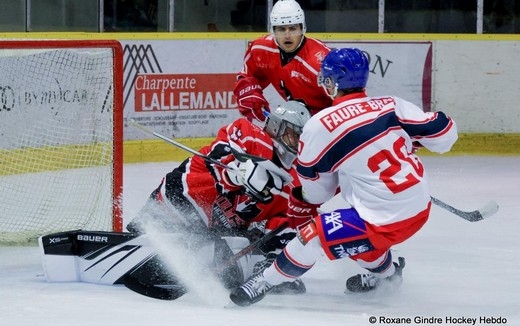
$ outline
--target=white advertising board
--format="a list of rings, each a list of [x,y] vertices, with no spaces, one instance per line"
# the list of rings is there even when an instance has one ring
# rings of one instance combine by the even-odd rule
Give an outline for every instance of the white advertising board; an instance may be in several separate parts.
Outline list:
[[[132,118],[155,131],[170,137],[184,138],[191,137],[213,137],[220,127],[240,117],[232,91],[236,74],[241,69],[248,40],[146,40],[144,41],[121,41],[124,49],[124,91],[125,119]],[[432,42],[327,42],[329,47],[358,47],[366,53],[370,59],[371,71],[367,91],[370,96],[395,95],[405,98],[427,111],[430,110],[431,98]],[[150,138],[140,131],[125,125],[125,140]],[[283,100],[269,87],[265,92],[266,97],[273,107],[277,105]]]

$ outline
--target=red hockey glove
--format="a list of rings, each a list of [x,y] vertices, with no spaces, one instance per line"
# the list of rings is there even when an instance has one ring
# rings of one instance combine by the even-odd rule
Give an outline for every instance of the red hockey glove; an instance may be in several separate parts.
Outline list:
[[[413,141],[412,144],[412,154],[414,154],[421,148],[423,148],[423,146],[420,142],[416,141]]]
[[[286,214],[289,219],[292,228],[296,228],[312,219],[314,216],[318,215],[317,209],[320,205],[308,203],[304,201],[302,194],[302,186],[292,188],[289,200],[287,212]]]
[[[265,118],[263,111],[265,108],[269,113],[269,105],[263,94],[263,91],[256,78],[252,77],[247,77],[238,79],[233,92],[237,101],[238,108],[241,114],[250,120],[255,119],[264,122]]]

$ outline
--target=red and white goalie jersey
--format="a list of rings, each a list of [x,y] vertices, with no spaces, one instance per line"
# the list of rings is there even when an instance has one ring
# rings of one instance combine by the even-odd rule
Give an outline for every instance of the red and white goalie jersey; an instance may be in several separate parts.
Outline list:
[[[304,198],[311,203],[322,203],[333,197],[339,186],[342,198],[355,208],[364,220],[375,226],[387,225],[409,219],[424,211],[430,205],[430,196],[424,168],[418,156],[414,154],[412,142],[418,141],[423,146],[431,151],[441,153],[449,151],[458,137],[455,122],[442,112],[424,112],[416,105],[394,96],[372,98],[363,93],[356,93],[335,99],[332,107],[321,111],[310,119],[303,129],[300,141],[297,171],[304,190]]]
[[[298,182],[294,167],[289,172],[293,177],[293,182],[283,188],[283,194],[273,194],[273,200],[267,203],[257,202],[244,192],[243,187],[235,185],[229,181],[225,169],[217,165],[210,163],[198,156],[193,156],[185,161],[166,176],[166,197],[176,206],[182,209],[195,210],[208,228],[217,229],[241,230],[246,229],[251,223],[267,220],[266,229],[273,229],[286,220],[285,216],[288,204],[288,195],[294,184]],[[200,152],[205,155],[227,164],[235,160],[230,151],[230,141],[239,146],[245,153],[265,158],[271,161],[277,161],[271,137],[262,129],[244,118],[241,118],[219,130],[215,140],[209,145],[202,148]]]
[[[244,77],[255,77],[263,89],[272,84],[281,97],[287,100],[296,100],[305,104],[312,115],[321,110],[330,106],[332,101],[323,88],[318,85],[317,80],[322,60],[331,50],[321,42],[312,38],[305,37],[303,43],[294,55],[294,53],[288,54],[289,58],[293,57],[286,63],[282,60],[280,50],[275,41],[274,35],[267,35],[252,42],[246,52],[244,58],[244,65],[242,70],[238,75]]]

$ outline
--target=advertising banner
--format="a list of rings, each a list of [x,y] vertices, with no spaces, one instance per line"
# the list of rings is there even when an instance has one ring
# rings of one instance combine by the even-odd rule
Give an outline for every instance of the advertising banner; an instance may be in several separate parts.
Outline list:
[[[236,73],[241,69],[248,40],[161,40],[145,41],[121,41],[124,49],[124,105],[125,119],[131,119],[171,138],[214,137],[219,128],[240,117],[232,91],[235,81]],[[371,67],[367,93],[373,96],[396,95],[414,103],[426,111],[430,110],[431,96],[432,42],[347,42],[333,41],[325,43],[330,47],[358,47],[366,53],[370,60]],[[125,140],[146,139],[151,137],[125,124]],[[270,86],[263,91],[272,108],[279,104],[284,100]]]

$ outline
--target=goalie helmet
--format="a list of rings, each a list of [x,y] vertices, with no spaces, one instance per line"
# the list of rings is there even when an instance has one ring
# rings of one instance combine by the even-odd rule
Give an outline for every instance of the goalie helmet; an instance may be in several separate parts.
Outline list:
[[[274,33],[274,26],[290,25],[297,24],[301,24],[303,34],[305,34],[306,30],[305,16],[303,11],[297,1],[291,0],[278,0],[273,6],[272,10],[270,14],[270,29],[271,33]]]
[[[360,88],[365,88],[369,77],[369,62],[367,56],[359,49],[353,48],[332,49],[323,60],[321,64],[320,72],[318,78],[318,84],[324,87],[333,99],[337,94],[338,90],[344,90]],[[329,89],[333,89],[333,93],[329,93]]]
[[[289,101],[270,112],[267,118],[265,126],[265,130],[272,138],[274,142],[275,152],[280,160],[285,169],[290,169],[297,156],[299,136],[301,135],[303,127],[310,118],[310,114],[305,105],[297,101]]]

